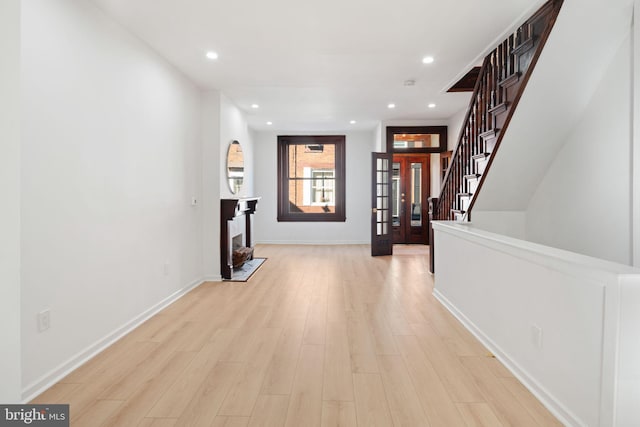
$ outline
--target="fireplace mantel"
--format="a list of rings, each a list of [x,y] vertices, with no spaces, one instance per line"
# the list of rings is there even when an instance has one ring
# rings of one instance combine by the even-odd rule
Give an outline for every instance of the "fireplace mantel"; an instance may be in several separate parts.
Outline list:
[[[256,209],[256,205],[261,197],[246,197],[248,198],[225,199],[221,199],[220,212],[220,247],[221,275],[223,279],[232,279],[233,269],[231,241],[232,239],[231,232],[234,228],[234,222],[238,222],[244,220],[245,225],[242,229],[244,236],[245,246],[252,247],[251,218]]]

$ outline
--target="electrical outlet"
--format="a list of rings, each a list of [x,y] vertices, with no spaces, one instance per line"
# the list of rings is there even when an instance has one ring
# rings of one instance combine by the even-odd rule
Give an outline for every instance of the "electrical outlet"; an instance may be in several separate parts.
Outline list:
[[[196,206],[198,205],[198,201],[197,197],[193,196],[191,200],[191,204],[192,206]]]
[[[538,348],[542,348],[543,340],[543,329],[537,325],[535,324],[531,324],[531,339],[534,346]]]
[[[49,309],[45,310],[44,310],[37,314],[37,320],[38,332],[43,332],[49,329],[50,327],[50,310]]]

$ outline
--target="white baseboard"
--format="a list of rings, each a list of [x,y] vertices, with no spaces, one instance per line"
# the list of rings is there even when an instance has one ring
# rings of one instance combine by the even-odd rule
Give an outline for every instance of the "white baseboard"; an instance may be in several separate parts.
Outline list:
[[[196,279],[181,289],[168,296],[121,326],[78,353],[31,384],[22,390],[22,400],[24,404],[36,397],[73,371],[91,359],[150,318],[165,308],[179,299],[187,293],[198,286],[203,283],[203,279]]]
[[[203,277],[203,281],[208,282],[220,282],[224,279],[222,279],[221,275],[206,275]]]
[[[471,332],[526,388],[555,416],[566,426],[582,426],[587,425],[569,410],[550,393],[543,386],[515,361],[510,358],[498,345],[468,318],[450,301],[438,289],[434,289],[433,294],[438,301]]]

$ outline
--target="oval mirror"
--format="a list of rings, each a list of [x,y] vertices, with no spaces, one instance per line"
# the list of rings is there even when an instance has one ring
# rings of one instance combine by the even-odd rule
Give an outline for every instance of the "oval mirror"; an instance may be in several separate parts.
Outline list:
[[[244,175],[244,159],[242,149],[240,143],[235,140],[229,145],[227,156],[227,178],[230,189],[233,194],[238,194],[242,187]]]

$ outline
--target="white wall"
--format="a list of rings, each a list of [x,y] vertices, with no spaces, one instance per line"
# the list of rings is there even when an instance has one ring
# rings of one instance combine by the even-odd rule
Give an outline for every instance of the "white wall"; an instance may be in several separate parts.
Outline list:
[[[631,264],[631,102],[631,86],[630,41],[628,37],[619,48],[605,75],[589,103],[587,108],[549,168],[529,203],[527,211],[527,238],[535,242],[621,263]]]
[[[0,237],[0,302],[0,340],[2,347],[0,354],[0,403],[19,403],[21,397],[20,358],[21,354],[20,343],[20,125],[20,0],[5,0],[0,3],[0,80],[0,146]]]
[[[191,197],[201,193],[201,97],[196,87],[142,43],[103,15],[92,3],[67,0],[23,0],[22,63],[23,68],[22,167],[22,377],[24,394],[28,397],[117,336],[167,300],[202,278],[201,209],[191,206]],[[52,327],[41,334],[36,330],[36,313],[50,309]]]
[[[442,183],[440,157],[440,153],[429,154],[430,168],[430,192],[429,197],[439,197]]]
[[[450,117],[447,124],[448,128],[448,150],[454,150],[457,145],[463,123],[467,113],[467,107],[466,107]]]
[[[375,132],[367,131],[333,132],[310,132],[306,133],[314,135],[331,134],[346,135],[346,222],[277,222],[277,135],[300,135],[305,133],[281,131],[283,132],[256,132],[254,144],[255,156],[255,195],[263,197],[257,207],[254,225],[255,238],[258,243],[316,243],[321,244],[370,243],[371,175],[371,154],[375,149]]]
[[[203,275],[205,280],[221,280],[220,269],[220,207],[221,173],[220,169],[221,159],[220,123],[221,113],[221,94],[216,91],[208,91],[203,94],[202,109],[202,159],[201,163],[202,173],[202,194],[201,198],[202,218],[202,249]]]
[[[374,137],[375,141],[374,150],[376,152],[386,152],[386,146],[384,142],[386,137],[386,132],[384,137],[383,135],[383,127],[382,122],[378,122],[374,131]]]
[[[495,233],[502,234],[519,239],[526,239],[526,213],[522,211],[483,211],[474,209],[471,216],[471,221],[473,225],[481,229]]]
[[[632,218],[633,238],[633,265],[640,268],[640,27],[637,23],[640,18],[640,0],[634,0],[634,22],[632,32],[632,43],[633,55],[632,62],[633,108],[633,149],[632,184],[633,214]]]
[[[221,198],[231,198],[253,196],[254,192],[253,184],[254,170],[253,164],[254,158],[252,134],[249,130],[246,118],[243,112],[226,97],[223,94],[220,98],[220,190]],[[231,193],[227,179],[226,159],[229,146],[233,140],[239,141],[241,145],[244,157],[245,169],[245,174],[242,188],[239,193],[235,195]]]

